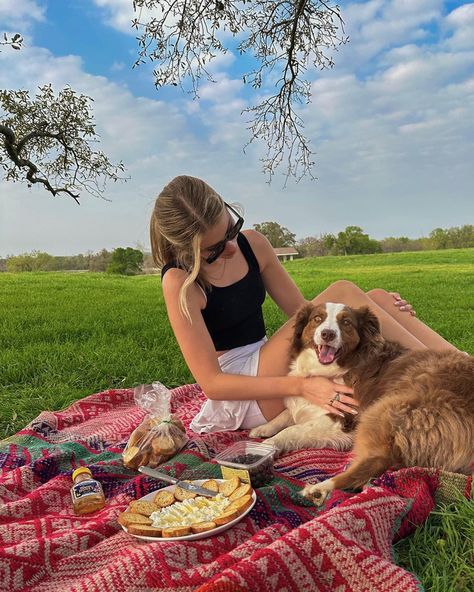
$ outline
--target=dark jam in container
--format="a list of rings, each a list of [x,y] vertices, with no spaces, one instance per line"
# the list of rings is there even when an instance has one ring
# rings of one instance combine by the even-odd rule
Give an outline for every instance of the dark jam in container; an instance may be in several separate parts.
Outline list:
[[[274,447],[266,444],[248,441],[238,442],[226,449],[215,457],[216,461],[223,466],[229,467],[238,470],[243,470],[248,472],[253,487],[260,487],[267,484],[273,477],[273,458],[275,451]]]

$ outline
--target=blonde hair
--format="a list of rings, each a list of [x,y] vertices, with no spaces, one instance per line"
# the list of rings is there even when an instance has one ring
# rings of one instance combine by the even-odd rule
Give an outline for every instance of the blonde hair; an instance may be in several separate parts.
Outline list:
[[[202,238],[205,232],[219,222],[225,210],[225,204],[223,200],[209,185],[199,178],[182,175],[175,178],[165,186],[156,200],[150,223],[150,236],[153,260],[159,268],[172,261],[176,262],[178,266],[186,271],[188,275],[181,288],[179,295],[179,309],[191,323],[191,318],[187,304],[186,296],[188,288],[196,281],[204,288],[207,284],[206,279],[202,276],[200,251]]]

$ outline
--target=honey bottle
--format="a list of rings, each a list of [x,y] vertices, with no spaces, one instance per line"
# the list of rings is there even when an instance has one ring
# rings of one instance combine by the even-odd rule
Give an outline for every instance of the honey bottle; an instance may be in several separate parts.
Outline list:
[[[105,498],[102,487],[99,481],[93,479],[90,469],[86,467],[79,467],[72,474],[72,478],[73,484],[71,488],[71,495],[75,514],[85,514],[93,512],[104,507],[105,503]]]

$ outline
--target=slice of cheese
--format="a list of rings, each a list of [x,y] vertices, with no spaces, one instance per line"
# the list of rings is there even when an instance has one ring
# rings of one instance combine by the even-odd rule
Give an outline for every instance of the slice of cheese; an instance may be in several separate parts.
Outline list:
[[[202,497],[197,497],[179,502],[152,513],[150,517],[153,526],[157,528],[167,528],[177,526],[189,526],[203,522],[210,522],[216,517],[223,513],[230,504],[229,499],[221,494],[219,494],[212,498]]]

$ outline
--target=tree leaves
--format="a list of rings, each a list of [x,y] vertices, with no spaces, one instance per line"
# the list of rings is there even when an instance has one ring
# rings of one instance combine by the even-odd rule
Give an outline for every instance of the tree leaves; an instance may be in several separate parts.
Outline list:
[[[254,224],[254,229],[264,235],[269,241],[274,248],[279,247],[294,247],[296,243],[296,235],[292,233],[286,228],[275,222],[261,222],[263,223]]]
[[[0,139],[3,135],[3,142],[0,146],[0,162],[5,172],[5,179],[11,181],[27,182],[29,186],[39,183],[52,194],[66,193],[78,201],[80,192],[85,191],[97,197],[102,197],[108,180],[116,181],[125,180],[122,176],[124,169],[123,163],[113,164],[103,152],[94,149],[93,145],[99,141],[91,108],[92,99],[85,95],[79,94],[69,87],[64,88],[56,95],[51,84],[40,86],[35,97],[31,97],[28,90],[0,90],[0,105],[4,112],[0,116]]]
[[[124,248],[115,248],[113,252],[111,261],[107,268],[107,272],[113,274],[132,275],[140,273],[144,258],[142,251],[130,247]]]
[[[7,45],[11,47],[12,49],[16,50],[20,50],[22,46],[24,40],[22,36],[18,33],[14,34],[10,39],[5,32],[4,34],[3,32],[3,41],[0,41],[0,45]]]

